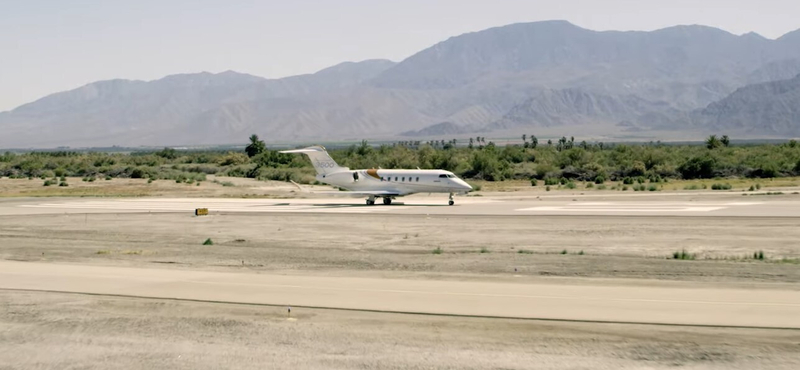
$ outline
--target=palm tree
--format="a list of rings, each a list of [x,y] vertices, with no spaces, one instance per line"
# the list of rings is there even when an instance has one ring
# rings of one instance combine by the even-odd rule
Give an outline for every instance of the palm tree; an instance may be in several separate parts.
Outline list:
[[[712,150],[721,146],[721,142],[720,141],[716,136],[717,135],[712,135],[707,138],[705,142],[708,149],[712,149]]]
[[[256,134],[254,134],[249,137],[250,144],[246,146],[245,151],[248,157],[253,157],[262,153],[266,151],[266,147],[264,142],[260,140]]]
[[[728,136],[729,135],[723,135],[720,140],[721,144],[726,147],[728,147],[730,144],[730,140]]]

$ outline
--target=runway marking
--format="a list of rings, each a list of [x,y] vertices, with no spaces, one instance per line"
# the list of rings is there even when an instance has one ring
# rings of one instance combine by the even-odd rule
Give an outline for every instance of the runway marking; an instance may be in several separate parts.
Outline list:
[[[726,209],[732,206],[746,206],[762,204],[757,202],[739,202],[717,203],[677,202],[650,202],[646,203],[624,202],[588,202],[586,203],[575,203],[553,206],[541,206],[526,208],[516,209],[516,211],[548,212],[621,212],[640,213],[647,212],[655,213],[686,212],[709,212]]]
[[[98,201],[76,202],[48,203],[21,205],[18,207],[29,208],[41,208],[50,209],[59,208],[69,210],[113,210],[122,212],[131,211],[172,212],[191,212],[198,208],[208,208],[212,212],[251,212],[256,213],[260,212],[267,213],[292,212],[333,213],[366,213],[383,212],[408,208],[401,205],[397,205],[389,207],[377,205],[372,207],[358,204],[315,204],[311,203],[305,204],[299,203],[295,204],[282,202],[278,203],[270,203],[254,201],[244,202],[187,201],[170,201],[166,202],[153,200],[141,201],[114,200],[116,201]]]

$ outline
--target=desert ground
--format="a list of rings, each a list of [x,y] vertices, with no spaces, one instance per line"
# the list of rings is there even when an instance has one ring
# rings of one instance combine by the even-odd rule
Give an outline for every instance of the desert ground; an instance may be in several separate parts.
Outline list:
[[[800,196],[793,180],[764,183],[760,191],[747,191],[750,183],[736,183],[733,192],[684,191],[685,184],[669,184],[659,191],[639,193],[591,189],[546,189],[521,183],[483,184],[482,189],[445,207],[447,195],[422,195],[401,199],[398,205],[366,207],[360,199],[315,197],[312,185],[298,189],[291,184],[211,177],[199,186],[159,181],[117,180],[89,183],[71,178],[69,188],[43,188],[38,180],[0,180],[0,262],[18,272],[0,271],[0,368],[18,369],[41,368],[415,368],[704,369],[799,368],[800,362]],[[441,308],[421,309],[391,309],[391,301],[365,289],[357,298],[339,302],[335,294],[306,289],[285,294],[278,291],[256,297],[235,293],[246,284],[235,282],[222,300],[196,298],[177,285],[200,273],[266,280],[293,277],[331,282],[359,279],[418,287],[427,284],[452,288],[484,284],[510,289],[582,291],[638,292],[639,296],[607,301],[576,292],[553,313],[534,309],[551,297],[537,297],[530,314],[506,315],[497,296],[474,294],[474,314],[460,314],[466,298],[435,297]],[[676,293],[672,301],[650,298],[661,311],[642,311],[632,302],[666,289]],[[87,284],[52,277],[75,266],[85,266]],[[141,271],[144,282],[124,279],[124,271]],[[209,216],[194,217],[193,208],[209,207]],[[161,272],[178,276],[166,282],[155,279]],[[313,302],[295,307],[290,318],[286,310],[295,302]],[[689,318],[708,317],[708,326]],[[687,298],[708,291],[708,299]],[[673,313],[666,304],[684,304]]]

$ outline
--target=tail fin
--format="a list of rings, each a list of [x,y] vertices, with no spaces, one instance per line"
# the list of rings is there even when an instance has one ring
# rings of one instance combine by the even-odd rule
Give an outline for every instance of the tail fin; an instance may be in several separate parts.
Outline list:
[[[340,167],[330,156],[322,146],[312,146],[307,148],[282,151],[279,153],[302,153],[307,155],[311,161],[316,171],[320,175],[325,175],[338,172],[347,171],[350,169],[346,167]]]

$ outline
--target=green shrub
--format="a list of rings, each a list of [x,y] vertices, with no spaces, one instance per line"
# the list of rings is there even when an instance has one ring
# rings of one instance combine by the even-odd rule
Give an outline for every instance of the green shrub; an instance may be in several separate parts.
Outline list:
[[[545,190],[546,188],[546,192],[547,190],[548,192],[552,189],[551,188],[550,186],[546,186]]]
[[[606,190],[606,186],[601,184],[602,185],[598,185],[597,187],[597,190]]]
[[[544,182],[546,186],[558,185],[559,184],[559,180],[556,178],[549,177],[544,179]]]
[[[733,186],[727,183],[721,184],[723,183],[714,183],[716,184],[712,184],[712,190],[730,190],[732,187]]]
[[[60,187],[65,187],[69,186],[67,182],[65,181],[61,181],[59,184]]]
[[[587,182],[586,188],[593,188],[594,186],[594,184],[590,182],[588,184]]]
[[[689,253],[684,249],[683,250],[674,252],[673,255],[673,259],[680,260],[693,260],[697,257],[693,254]]]
[[[436,247],[432,252],[432,254],[439,255],[443,253],[443,249],[440,247]]]
[[[536,185],[537,187],[538,181],[538,180],[534,178],[534,179],[529,180],[531,181],[531,186],[535,187]]]
[[[57,182],[55,182],[51,180],[46,180],[45,182],[44,180],[43,186],[50,186],[55,184]]]
[[[570,181],[566,183],[565,187],[568,189],[574,189],[576,188],[576,184],[572,181]]]
[[[206,246],[210,245],[214,245],[214,244],[211,238],[208,238],[201,244]]]
[[[628,185],[632,185],[634,183],[634,179],[630,177],[627,177],[623,178],[623,184]]]
[[[763,250],[759,250],[761,251],[754,252],[753,258],[757,260],[759,260],[763,261],[765,257],[764,254]]]
[[[659,188],[655,185],[651,185],[648,187],[648,191],[652,191],[651,192],[659,190],[657,189]]]
[[[605,177],[601,175],[597,175],[599,176],[596,176],[594,181],[596,185],[597,184],[603,184],[605,181]]]

